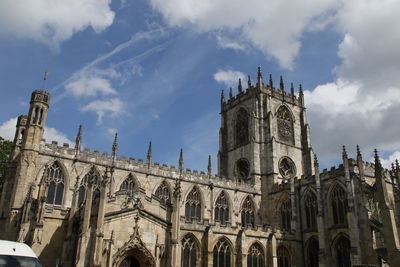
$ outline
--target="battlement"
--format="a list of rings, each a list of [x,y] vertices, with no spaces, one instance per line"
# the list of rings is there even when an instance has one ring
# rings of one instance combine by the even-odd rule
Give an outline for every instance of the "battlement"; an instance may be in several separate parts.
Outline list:
[[[40,102],[48,106],[50,102],[50,99],[51,97],[49,92],[42,90],[36,90],[32,92],[30,104],[31,104],[34,102]]]

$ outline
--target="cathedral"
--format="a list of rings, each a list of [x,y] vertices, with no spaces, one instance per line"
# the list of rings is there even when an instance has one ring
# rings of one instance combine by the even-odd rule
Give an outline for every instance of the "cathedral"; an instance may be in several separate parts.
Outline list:
[[[254,84],[249,77],[245,87],[240,79],[235,93],[230,88],[228,96],[221,92],[218,164],[213,171],[210,156],[207,170],[201,172],[184,168],[184,156],[181,150],[176,166],[153,162],[150,142],[146,159],[127,158],[118,154],[118,140],[115,136],[111,154],[82,148],[83,129],[79,127],[74,147],[44,140],[43,136],[51,98],[48,92],[41,90],[32,91],[28,115],[18,116],[13,148],[0,202],[0,239],[24,242],[31,246],[44,266],[113,267],[147,266],[156,267],[303,267],[400,266],[400,248],[398,228],[400,224],[400,166],[396,161],[389,170],[382,167],[376,150],[374,163],[364,161],[359,147],[354,148],[355,158],[350,157],[343,146],[341,165],[320,171],[317,156],[313,153],[302,88],[295,94],[293,83],[286,91],[283,78],[275,88],[271,77],[265,82],[260,67]]]

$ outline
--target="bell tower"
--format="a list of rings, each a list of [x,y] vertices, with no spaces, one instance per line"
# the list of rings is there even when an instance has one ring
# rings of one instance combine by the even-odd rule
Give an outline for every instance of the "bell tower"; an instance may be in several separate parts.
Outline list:
[[[249,183],[262,193],[262,202],[267,204],[269,192],[273,184],[285,182],[291,179],[311,175],[313,171],[312,154],[309,131],[304,104],[304,95],[300,84],[298,96],[295,95],[292,83],[290,87],[290,92],[286,92],[283,77],[280,78],[279,88],[275,88],[271,75],[266,85],[263,80],[261,67],[258,67],[257,83],[253,85],[249,75],[246,90],[243,90],[240,78],[238,85],[238,94],[234,95],[230,87],[229,98],[225,99],[224,93],[221,94],[221,115],[220,144],[218,156],[218,170],[220,175],[240,183]]]

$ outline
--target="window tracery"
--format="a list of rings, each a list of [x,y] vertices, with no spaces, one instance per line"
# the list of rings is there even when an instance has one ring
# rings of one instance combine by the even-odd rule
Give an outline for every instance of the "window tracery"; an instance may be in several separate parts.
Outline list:
[[[255,225],[255,218],[254,205],[252,200],[251,200],[250,196],[247,196],[243,204],[242,203],[241,214],[241,220],[242,226],[244,226],[251,225],[253,228]]]
[[[221,193],[217,199],[215,206],[215,221],[219,222],[222,224],[224,224],[229,221],[229,207],[228,200],[224,192],[221,192]]]
[[[182,246],[183,252],[182,265],[184,267],[196,267],[197,253],[196,243],[195,242],[191,236],[188,235],[184,237],[182,241]]]
[[[277,112],[277,116],[278,136],[281,141],[293,143],[293,122],[291,114],[289,110],[286,106],[281,106]]]
[[[161,202],[162,203],[168,203],[170,198],[170,191],[167,185],[164,180],[161,184],[157,189],[155,193],[155,194]]]
[[[280,159],[279,164],[279,171],[283,179],[289,179],[295,176],[296,174],[296,168],[294,162],[288,157],[284,157]]]
[[[238,160],[236,164],[236,169],[239,181],[249,182],[250,180],[250,165],[246,158],[242,158]]]
[[[246,144],[249,140],[249,117],[248,113],[244,108],[240,108],[236,116],[235,130],[236,134],[235,135],[236,146],[240,146]]]
[[[190,192],[187,197],[185,205],[185,214],[186,220],[192,220],[195,218],[199,220],[200,220],[201,216],[201,201],[200,194],[195,186]]]
[[[226,239],[220,239],[214,247],[213,252],[213,267],[231,267],[231,249]]]
[[[250,248],[247,257],[247,267],[263,267],[265,266],[264,261],[265,263],[264,254],[262,248],[258,245],[257,244],[253,244]]]
[[[278,265],[278,267],[289,267],[291,266],[290,261],[290,256],[289,252],[286,247],[282,246],[280,246],[277,251]]]
[[[136,186],[135,183],[134,179],[132,175],[133,174],[129,174],[129,175],[123,182],[120,187],[120,191],[127,192],[133,192]]]
[[[317,198],[315,194],[313,192],[309,191],[304,197],[305,210],[306,214],[306,227],[309,229],[316,229],[317,227],[317,202]]]
[[[330,200],[331,198],[331,204],[333,217],[333,221],[335,225],[340,224],[346,224],[347,222],[347,199],[346,194],[344,190],[341,186],[337,185],[336,184],[332,190]]]
[[[47,179],[47,189],[46,202],[50,204],[61,205],[62,203],[64,188],[64,175],[60,166],[58,162],[54,162],[46,171],[48,172]]]
[[[99,187],[100,179],[97,173],[95,168],[93,167],[83,178],[81,181],[78,191],[78,206],[80,206],[84,201],[86,197],[86,191],[90,184],[91,185],[92,185],[94,191]]]
[[[351,266],[350,253],[350,240],[343,236],[341,236],[337,241],[335,246],[336,254],[337,266],[340,267],[349,267]]]

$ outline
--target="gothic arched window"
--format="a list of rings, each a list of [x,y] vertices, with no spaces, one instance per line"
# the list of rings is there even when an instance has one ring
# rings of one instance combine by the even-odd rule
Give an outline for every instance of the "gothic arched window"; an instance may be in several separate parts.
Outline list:
[[[93,191],[99,187],[100,179],[98,174],[95,168],[93,167],[83,178],[81,181],[80,186],[78,192],[78,206],[80,206],[84,201],[86,197],[86,191],[90,184],[93,188]]]
[[[245,144],[248,143],[249,139],[249,117],[248,113],[244,108],[240,108],[236,115],[235,128],[235,142],[236,146],[240,146]]]
[[[238,177],[239,181],[249,182],[250,180],[250,165],[247,159],[243,158],[240,158],[236,163],[237,179]]]
[[[244,226],[251,225],[253,228],[255,224],[255,216],[254,205],[252,199],[248,195],[242,205],[241,210],[241,220],[242,226]]]
[[[155,193],[156,197],[157,196],[161,203],[168,203],[170,199],[170,191],[167,185],[164,180],[161,184],[157,189]]]
[[[344,190],[341,186],[337,185],[335,185],[335,186],[332,190],[330,198],[331,199],[331,203],[333,219],[334,224],[346,224],[347,222],[347,199],[346,194]]]
[[[277,117],[278,135],[280,140],[286,142],[293,143],[294,138],[293,129],[293,122],[292,118],[291,113],[287,107],[285,106],[281,106],[278,110],[276,116]]]
[[[220,239],[214,247],[213,252],[213,267],[231,267],[231,261],[232,263],[231,254],[231,249],[226,239]]]
[[[286,247],[282,246],[281,246],[277,249],[278,267],[289,267],[291,266],[290,261],[290,256],[289,252]]]
[[[201,201],[200,194],[196,187],[194,187],[190,192],[187,197],[185,207],[185,216],[187,220],[191,220],[195,218],[199,220],[200,220],[201,216]]]
[[[291,200],[288,198],[286,198],[281,204],[280,208],[280,212],[281,226],[283,230],[290,230],[291,228]]]
[[[310,267],[318,267],[319,265],[319,244],[318,240],[314,237],[311,237],[308,242],[307,249],[307,258],[306,256],[307,262],[307,266]]]
[[[350,253],[350,240],[343,236],[340,236],[335,245],[335,249],[337,265],[339,267],[349,267],[351,266]]]
[[[47,191],[46,202],[50,204],[52,204],[61,205],[62,203],[64,188],[64,176],[60,166],[58,162],[54,162],[46,171],[48,172],[47,175]]]
[[[182,258],[182,267],[196,267],[197,253],[196,243],[195,242],[191,236],[188,235],[183,238],[182,242],[182,246],[183,254],[182,252],[183,257]]]
[[[229,205],[228,200],[224,192],[221,192],[221,193],[217,199],[215,206],[215,221],[217,221],[221,223],[222,224],[224,224],[229,221]]]
[[[306,217],[306,225],[307,229],[316,229],[317,227],[317,219],[316,221],[317,213],[317,200],[316,196],[313,192],[309,191],[304,197],[304,202]]]
[[[133,192],[135,188],[136,185],[135,184],[134,179],[132,175],[133,174],[129,174],[129,175],[123,182],[120,187],[120,191],[127,192]]]
[[[263,267],[265,266],[264,261],[265,263],[264,254],[262,248],[258,245],[257,244],[253,244],[250,248],[247,257],[247,267]]]

